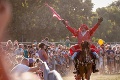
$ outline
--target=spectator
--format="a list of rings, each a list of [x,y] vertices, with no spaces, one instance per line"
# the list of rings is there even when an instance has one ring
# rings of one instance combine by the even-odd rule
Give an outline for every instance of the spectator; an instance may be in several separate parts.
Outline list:
[[[40,66],[40,64],[37,65],[37,67],[28,67],[29,65],[29,61],[25,58],[23,58],[21,63],[15,66],[11,71],[12,74],[14,75],[15,74],[19,75],[25,72],[37,72],[39,70]]]
[[[34,53],[35,55],[34,50],[32,45],[28,45],[28,50],[29,56],[33,55]]]
[[[110,45],[109,48],[106,52],[107,60],[107,65],[109,65],[111,61],[114,61],[115,52],[114,51]]]
[[[48,56],[45,50],[46,48],[45,44],[43,43],[41,43],[37,46],[39,46],[39,53],[38,51],[39,57],[42,61],[47,62],[48,58]]]
[[[26,72],[22,74],[19,79],[22,80],[41,80],[41,78],[36,75],[36,74],[28,72]],[[29,78],[28,76],[29,74]],[[16,79],[15,78],[15,80],[16,80]]]
[[[49,46],[49,38],[47,37],[40,42],[43,43],[47,46]]]
[[[66,38],[65,45],[68,49],[70,46],[70,41],[68,35]]]
[[[34,62],[33,57],[33,56],[36,54],[30,54],[28,60],[29,58],[29,67],[33,67],[34,65],[35,60]]]
[[[11,40],[8,40],[6,46],[6,51],[11,52],[13,49],[13,44]]]
[[[19,46],[15,51],[15,55],[19,55],[23,56],[24,52],[23,48],[23,44],[19,44]]]
[[[117,45],[117,50],[115,51],[116,53],[116,55],[120,55],[120,47],[118,46]]]
[[[24,57],[27,58],[28,58],[28,49],[27,45],[24,45]]]
[[[16,39],[13,44],[14,45],[14,49],[17,49],[19,47],[18,42]]]
[[[37,45],[37,40],[34,40],[33,43],[35,45]]]

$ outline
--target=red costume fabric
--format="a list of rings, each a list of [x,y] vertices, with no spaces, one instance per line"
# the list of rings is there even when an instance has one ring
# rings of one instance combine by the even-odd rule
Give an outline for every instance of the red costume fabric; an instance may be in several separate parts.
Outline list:
[[[76,45],[72,46],[69,51],[70,51],[70,52],[71,57],[74,53],[74,52],[78,52],[82,49],[81,48],[77,43]],[[91,51],[93,52],[97,52],[98,54],[99,51],[96,46],[92,44],[90,47]]]
[[[95,45],[91,44],[91,51],[94,52],[99,53],[99,50]]]
[[[71,46],[69,52],[70,50],[70,52],[71,57],[74,53],[75,52],[81,51],[79,50],[81,49],[80,46],[77,44],[73,46]]]
[[[77,31],[76,29],[71,27],[67,24],[66,23],[66,27],[76,38],[77,36],[78,41],[78,45],[76,45],[72,46],[70,49],[70,55],[71,55],[75,54],[73,53],[80,50],[80,46],[79,45],[80,45],[82,41],[86,41],[90,42],[90,39],[91,37],[94,33],[100,24],[99,23],[95,24],[92,28],[89,29],[87,26],[87,25],[84,24],[82,25],[81,26]],[[83,27],[87,30],[86,31],[85,35],[82,35],[81,27]],[[91,48],[94,53],[94,51],[97,52],[96,46],[95,48]]]
[[[96,23],[98,24],[94,25],[95,26],[89,29],[88,28],[84,23],[81,27],[84,26],[86,30],[87,30],[85,35],[84,36],[80,33],[82,33],[80,27],[77,31],[76,29],[71,27],[67,25],[66,26],[67,29],[76,37],[77,37],[78,41],[78,44],[81,44],[82,41],[90,41],[91,36],[92,36],[100,24]]]

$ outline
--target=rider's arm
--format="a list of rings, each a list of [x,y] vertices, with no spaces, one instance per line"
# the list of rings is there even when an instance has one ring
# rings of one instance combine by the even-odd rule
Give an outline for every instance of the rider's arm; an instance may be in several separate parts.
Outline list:
[[[95,24],[93,28],[90,29],[90,36],[92,36],[100,24],[103,20],[102,16],[100,19],[99,17],[97,24]]]
[[[70,27],[66,21],[64,20],[62,20],[63,23],[70,32],[75,36],[77,36],[77,32],[79,32],[74,28]]]
[[[98,23],[94,25],[95,26],[91,28],[90,31],[90,36],[92,36],[100,24]]]

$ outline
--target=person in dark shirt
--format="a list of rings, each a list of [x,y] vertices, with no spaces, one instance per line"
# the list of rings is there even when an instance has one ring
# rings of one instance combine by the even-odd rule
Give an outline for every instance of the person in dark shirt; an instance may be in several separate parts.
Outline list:
[[[107,51],[106,50],[107,61],[107,65],[109,65],[110,61],[110,60],[114,60],[115,53],[114,50],[113,51],[111,45]]]

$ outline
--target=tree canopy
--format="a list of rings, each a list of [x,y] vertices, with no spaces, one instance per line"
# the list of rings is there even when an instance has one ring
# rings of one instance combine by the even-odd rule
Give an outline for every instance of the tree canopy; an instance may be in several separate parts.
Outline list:
[[[35,39],[39,41],[45,37],[47,37],[46,36],[50,38],[50,41],[59,41],[65,39],[67,35],[68,36],[70,37],[71,41],[76,41],[76,39],[71,37],[72,35],[65,27],[62,23],[63,22],[59,21],[55,18],[53,18],[52,14],[49,8],[45,6],[45,3],[47,3],[55,9],[61,17],[68,21],[69,25],[77,29],[79,28],[81,24],[87,24],[89,27],[90,28],[94,26],[97,22],[97,20],[99,17],[103,17],[103,21],[98,29],[95,33],[92,38],[93,41],[96,41],[101,38],[107,42],[116,41],[116,42],[120,41],[120,37],[119,33],[120,27],[120,21],[119,23],[120,18],[119,13],[120,15],[120,1],[116,1],[106,7],[100,8],[97,9],[96,12],[93,12],[92,9],[94,6],[91,0],[10,0],[13,8],[13,15],[12,20],[7,30],[7,32],[9,35],[10,36],[5,39],[10,39],[14,40],[16,39],[19,41],[32,41]]]

